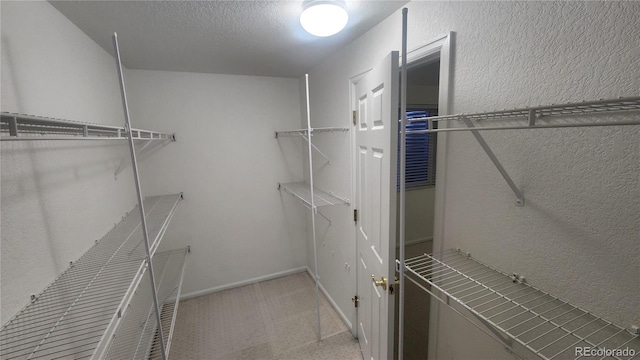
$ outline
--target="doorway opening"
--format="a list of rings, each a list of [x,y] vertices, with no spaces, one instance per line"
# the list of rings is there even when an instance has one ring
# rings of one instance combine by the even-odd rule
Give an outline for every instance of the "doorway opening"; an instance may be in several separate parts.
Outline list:
[[[406,193],[405,198],[405,256],[409,258],[425,253],[432,253],[434,229],[437,133],[421,133],[419,134],[407,134],[405,182]],[[409,281],[405,281],[404,312],[404,359],[427,359],[428,349],[429,329],[430,295]],[[418,118],[438,115],[440,67],[440,58],[436,57],[407,67],[407,119]],[[408,123],[407,130],[427,129],[426,121]],[[399,294],[396,294],[395,309],[395,334],[399,334],[398,329]],[[396,258],[399,258],[399,239],[396,243]],[[397,219],[399,222],[399,201],[398,199]],[[397,358],[397,342],[394,357]],[[400,174],[398,168],[398,184]]]
[[[434,345],[427,350],[426,343],[436,344],[436,333],[429,330],[431,326],[437,326],[437,318],[429,319],[429,313],[438,309],[437,302],[430,305],[424,299],[415,301],[416,307],[420,307],[421,318],[407,308],[405,292],[413,301],[413,292],[425,297],[422,292],[407,290],[408,280],[401,291],[394,291],[397,287],[386,286],[388,280],[392,280],[394,275],[400,276],[395,269],[393,256],[399,257],[398,236],[394,236],[399,208],[392,205],[397,193],[393,172],[397,172],[396,165],[383,167],[359,166],[367,163],[362,160],[370,148],[358,142],[374,140],[379,142],[372,151],[380,155],[370,160],[374,163],[397,156],[397,151],[399,108],[399,58],[395,55],[396,60],[389,63],[387,58],[375,67],[352,77],[350,81],[351,122],[354,130],[351,135],[352,191],[355,201],[352,205],[354,212],[354,240],[356,265],[365,264],[358,255],[376,247],[358,240],[363,221],[370,218],[360,211],[372,208],[358,202],[368,187],[366,182],[360,181],[360,174],[371,167],[385,172],[381,178],[385,183],[373,183],[373,188],[385,190],[376,192],[378,199],[383,192],[387,204],[379,209],[386,211],[380,215],[375,229],[383,227],[391,232],[385,232],[384,247],[385,253],[377,258],[377,262],[384,264],[388,271],[382,279],[367,267],[356,268],[356,280],[354,284],[359,305],[352,313],[354,319],[352,329],[353,334],[358,337],[362,347],[364,342],[368,348],[381,347],[378,352],[387,355],[380,358],[391,358],[398,355],[397,347],[403,348],[403,358],[410,358],[405,347],[405,334],[411,334],[406,339],[414,344],[419,344],[417,359],[427,358],[427,353],[433,353]],[[417,85],[421,78],[418,74],[424,72],[424,67],[431,67],[434,73],[429,77],[437,79],[437,88],[432,87],[433,96],[417,100],[412,96],[408,104],[419,110],[436,110],[439,116],[449,114],[450,83],[453,58],[454,32],[449,32],[425,44],[417,47],[407,53],[407,70],[411,69],[414,76],[409,75],[407,83],[415,81]],[[431,235],[409,244],[431,246],[436,253],[442,245],[443,228],[445,173],[441,170],[446,162],[446,151],[439,151],[436,155],[434,150],[432,157],[437,159],[436,184],[432,185],[433,198],[430,217],[415,211],[406,214],[405,219],[415,214],[423,222],[431,223]],[[381,324],[371,328],[384,330],[367,339],[367,332],[360,324],[369,320],[374,315],[378,316]],[[404,298],[404,316],[401,320],[393,313],[397,298]],[[437,148],[445,149],[447,145],[447,133],[437,136]],[[363,136],[366,130],[375,129],[380,132],[378,136]],[[423,330],[419,334],[411,328],[412,324],[419,323]],[[413,200],[418,192],[406,195]],[[406,252],[405,259],[414,253]],[[404,323],[406,319],[412,318],[409,324]],[[417,246],[408,250],[421,249]],[[384,76],[384,79],[370,79]],[[385,158],[382,154],[392,154]],[[371,204],[381,203],[372,200]],[[434,139],[431,143],[436,147]]]

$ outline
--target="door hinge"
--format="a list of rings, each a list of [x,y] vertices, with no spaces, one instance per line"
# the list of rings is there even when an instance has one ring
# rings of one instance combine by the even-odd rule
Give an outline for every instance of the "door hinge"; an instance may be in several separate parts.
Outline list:
[[[353,125],[355,126],[357,123],[357,113],[354,109],[354,111],[352,111],[352,117]]]
[[[392,295],[394,294],[395,287],[398,286],[399,286],[399,280],[396,278],[394,282],[390,284],[389,285],[389,294]]]
[[[357,309],[359,302],[359,298],[356,294],[355,296],[350,299],[354,302],[354,307],[356,307]]]
[[[353,211],[353,221],[357,223],[358,217],[358,211],[359,210],[355,209]]]

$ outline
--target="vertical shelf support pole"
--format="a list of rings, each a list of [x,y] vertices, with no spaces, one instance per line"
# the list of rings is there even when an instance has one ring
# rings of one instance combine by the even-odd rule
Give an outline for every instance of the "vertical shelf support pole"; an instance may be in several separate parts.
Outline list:
[[[499,161],[491,149],[478,130],[470,130],[482,148],[496,167],[516,196],[516,205],[522,207],[524,206],[524,198],[522,193],[515,184]],[[469,128],[474,128],[474,125],[468,118],[464,117],[462,119]]]
[[[404,275],[405,267],[405,204],[406,190],[405,186],[406,156],[406,129],[407,117],[406,113],[407,73],[407,22],[408,8],[402,8],[402,51],[401,90],[401,107],[400,111],[401,115],[400,164],[400,182],[399,227],[399,300],[399,309],[398,346],[398,360],[403,360],[404,312],[404,301],[405,279]]]
[[[322,340],[321,334],[320,313],[319,279],[317,250],[316,235],[315,216],[317,209],[315,205],[314,194],[313,171],[312,149],[311,136],[307,137],[308,148],[309,170],[310,184],[311,210],[313,247],[314,251],[314,272],[316,289],[315,294],[316,300],[318,341]],[[308,74],[305,74],[306,98],[307,126],[308,130],[308,134],[312,134],[312,131],[310,119],[309,84]]]
[[[136,156],[133,138],[133,134],[131,129],[129,113],[124,81],[117,37],[117,33],[113,33],[113,40],[122,99],[125,118],[125,129],[127,133],[132,162],[132,167],[134,176],[141,219],[142,228],[146,253],[146,258],[151,286],[158,329],[158,338],[160,345],[162,360],[167,360],[161,318],[161,314],[159,309],[159,305],[155,280],[151,258],[149,239],[142,194],[139,176]]]

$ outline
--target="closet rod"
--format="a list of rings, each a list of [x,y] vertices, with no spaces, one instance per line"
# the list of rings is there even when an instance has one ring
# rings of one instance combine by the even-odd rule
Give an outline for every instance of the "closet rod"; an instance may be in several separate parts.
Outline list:
[[[128,139],[131,156],[133,173],[135,182],[140,214],[146,254],[146,259],[155,311],[158,330],[158,339],[163,360],[167,359],[160,309],[151,256],[148,231],[144,207],[142,191],[140,182],[134,142],[133,139],[126,93],[122,68],[121,60],[118,43],[117,35],[114,31],[113,38],[113,43],[115,52],[118,75],[125,119],[125,128],[128,134]]]

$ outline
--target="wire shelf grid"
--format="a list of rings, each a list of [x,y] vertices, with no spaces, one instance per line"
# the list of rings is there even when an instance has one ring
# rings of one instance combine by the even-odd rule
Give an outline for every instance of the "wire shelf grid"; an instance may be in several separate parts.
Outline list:
[[[105,358],[117,360],[122,359],[160,359],[159,342],[157,341],[158,327],[153,307],[149,300],[151,296],[151,288],[147,273],[145,278],[138,286],[135,297],[129,305],[118,332],[115,334]],[[161,302],[161,323],[168,355],[169,345],[171,340],[173,324],[177,313],[178,301],[180,294],[185,262],[189,249],[181,249],[156,254],[152,260],[154,267],[159,275],[158,280],[158,296]]]
[[[438,297],[444,297],[447,304],[459,304],[481,322],[497,331],[502,341],[516,349],[522,348],[527,355],[544,359],[573,359],[584,358],[577,348],[587,348],[598,349],[606,355],[602,359],[634,359],[640,356],[640,337],[630,331],[569,303],[520,281],[516,276],[509,276],[455,250],[449,250],[438,256],[424,254],[406,260],[405,265],[409,275],[429,285],[431,295]]]
[[[275,131],[275,137],[277,138],[281,136],[304,136],[304,137],[308,136],[308,129],[300,129],[281,131]],[[336,132],[348,132],[350,128],[340,127],[324,127],[320,128],[312,128],[312,135],[317,133]]]
[[[606,119],[595,122],[587,121],[592,115],[607,115],[612,116],[629,114],[627,113],[640,111],[640,97],[627,97],[616,99],[607,99],[565,104],[557,104],[546,106],[468,114],[447,115],[409,119],[408,122],[427,121],[430,129],[424,130],[407,131],[411,133],[483,130],[503,130],[572,127],[601,126],[640,125],[640,119],[620,120]],[[434,123],[445,122],[449,125],[443,128],[435,128]]]
[[[303,202],[306,207],[311,208],[311,193],[309,184],[302,182],[298,182],[294,183],[278,183],[278,189],[291,195]],[[314,203],[316,207],[331,206],[339,204],[350,205],[350,200],[339,197],[332,193],[321,190],[314,187]]]
[[[113,126],[66,120],[14,113],[2,112],[0,115],[0,140],[5,141],[36,140],[100,140],[127,139],[127,132],[124,127]],[[176,140],[174,135],[154,131],[138,129],[132,129],[133,138],[137,140]]]
[[[61,274],[42,292],[0,329],[0,359],[43,359],[72,358],[76,359],[91,358],[98,347],[104,346],[105,333],[115,331],[117,323],[124,312],[127,304],[145,272],[146,251],[142,245],[143,238],[137,206],[119,223],[91,248]],[[182,195],[177,194],[163,196],[149,197],[144,201],[150,237],[153,241],[153,249],[157,247]]]

